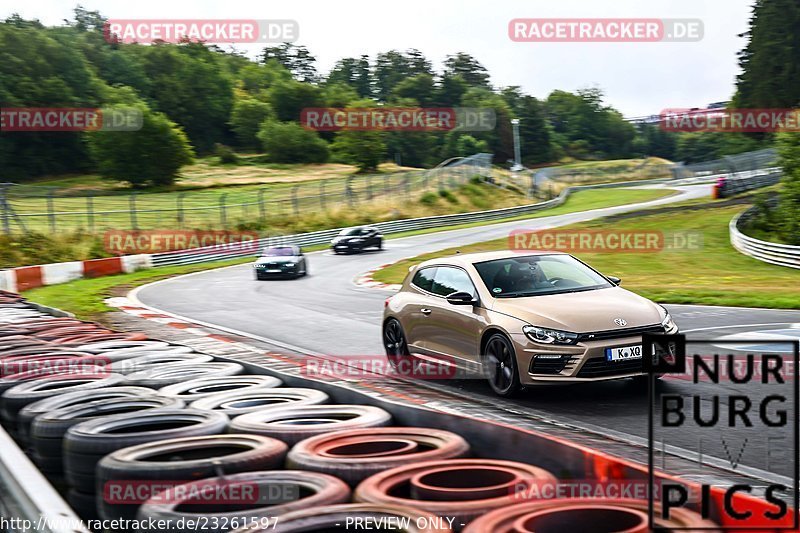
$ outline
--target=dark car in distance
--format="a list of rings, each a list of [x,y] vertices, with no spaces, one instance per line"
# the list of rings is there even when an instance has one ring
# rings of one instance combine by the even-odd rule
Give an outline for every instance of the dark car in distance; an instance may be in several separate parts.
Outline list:
[[[377,228],[369,226],[358,226],[344,229],[331,241],[331,248],[335,254],[362,251],[367,248],[375,248],[382,251],[383,243],[383,236]]]
[[[255,276],[257,280],[263,280],[271,278],[284,277],[298,277],[308,275],[307,259],[298,245],[279,245],[265,248],[261,256],[258,257],[254,263]]]

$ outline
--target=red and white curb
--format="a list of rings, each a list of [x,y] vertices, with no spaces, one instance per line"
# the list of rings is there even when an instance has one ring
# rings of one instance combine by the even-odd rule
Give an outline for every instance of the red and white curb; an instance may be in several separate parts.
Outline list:
[[[136,303],[127,297],[113,297],[105,300],[106,304],[119,310],[134,316],[178,329],[190,334],[215,340],[230,343],[239,343],[234,339],[210,330],[198,324],[155,311],[141,306]]]
[[[373,278],[374,273],[390,266],[394,263],[390,263],[388,264],[384,264],[372,270],[360,274],[353,279],[353,283],[357,286],[365,288],[386,290],[395,292],[400,290],[402,284],[388,284],[377,281]]]

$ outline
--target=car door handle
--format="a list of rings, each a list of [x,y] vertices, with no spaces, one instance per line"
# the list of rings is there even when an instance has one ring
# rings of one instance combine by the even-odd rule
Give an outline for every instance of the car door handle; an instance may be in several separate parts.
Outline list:
[[[431,314],[432,310],[427,308],[423,308],[419,310],[422,314],[426,315],[426,316]]]

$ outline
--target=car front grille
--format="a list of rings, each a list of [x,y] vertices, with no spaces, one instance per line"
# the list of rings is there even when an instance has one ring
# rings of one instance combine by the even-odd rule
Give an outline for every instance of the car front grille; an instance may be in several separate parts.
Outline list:
[[[551,358],[543,358],[535,356],[531,360],[529,369],[529,373],[536,374],[554,375],[559,374],[565,370],[571,369],[579,359],[570,355],[561,355],[559,359]]]
[[[622,338],[636,336],[640,336],[646,333],[659,334],[665,333],[665,329],[660,325],[647,325],[638,327],[614,330],[608,330],[584,333],[580,333],[578,337],[578,341],[589,341]]]
[[[586,361],[576,377],[583,378],[594,378],[643,372],[643,359],[638,359],[632,360],[611,362],[603,358],[593,358]]]

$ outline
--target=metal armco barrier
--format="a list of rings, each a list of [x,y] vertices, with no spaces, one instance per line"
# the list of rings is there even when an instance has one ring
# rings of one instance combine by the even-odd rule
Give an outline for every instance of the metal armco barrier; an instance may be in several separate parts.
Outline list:
[[[739,252],[764,262],[796,269],[800,269],[800,246],[786,245],[764,241],[745,235],[738,229],[739,223],[745,221],[754,215],[754,208],[750,208],[732,219],[729,225],[730,242]]]

